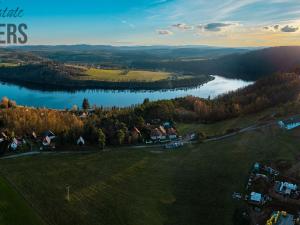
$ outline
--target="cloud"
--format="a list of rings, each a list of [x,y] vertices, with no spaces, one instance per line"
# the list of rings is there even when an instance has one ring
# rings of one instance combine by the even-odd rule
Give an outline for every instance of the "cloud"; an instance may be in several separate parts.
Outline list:
[[[169,30],[159,29],[161,30],[157,30],[157,33],[160,35],[172,35],[173,33],[173,32]]]
[[[193,26],[188,25],[184,23],[180,23],[172,25],[172,27],[179,28],[177,29],[184,30],[192,30],[193,28]]]
[[[288,25],[287,25],[281,28],[282,33],[283,32],[295,32],[299,30],[299,27],[295,27]]]
[[[209,23],[203,26],[201,25],[196,26],[200,29],[203,29],[207,31],[218,32],[222,30],[223,28],[232,26],[235,24],[229,23]]]
[[[299,30],[299,27],[298,26],[294,26],[290,25],[281,26],[277,24],[277,25],[266,26],[262,28],[265,30],[276,32],[280,31],[281,32],[287,33],[291,33],[295,32]]]

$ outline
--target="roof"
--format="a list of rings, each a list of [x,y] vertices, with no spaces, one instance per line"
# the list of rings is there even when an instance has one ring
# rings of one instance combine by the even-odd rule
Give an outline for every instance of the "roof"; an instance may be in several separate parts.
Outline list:
[[[6,139],[8,138],[6,134],[3,132],[1,132],[2,137]]]
[[[164,127],[163,126],[159,126],[159,130],[160,130],[162,134],[166,134],[166,131]]]
[[[82,136],[80,136],[77,141],[77,144],[83,144],[84,146],[85,142],[85,141]]]
[[[37,137],[36,133],[33,131],[32,133],[32,137],[36,139]]]
[[[171,128],[167,129],[168,136],[169,135],[176,135],[177,133],[175,129],[174,128]]]
[[[49,129],[47,132],[46,130],[43,134],[44,137],[49,136],[47,137],[52,137],[56,135],[51,131]]]
[[[43,145],[46,146],[50,145],[51,143],[51,138],[50,140],[49,136],[46,136],[43,141]]]
[[[252,201],[256,202],[260,202],[262,199],[262,194],[254,192],[251,192],[250,199]]]
[[[293,225],[295,224],[294,220],[294,216],[290,214],[288,214],[285,212],[281,212],[277,211],[279,212],[274,212],[272,215],[272,216],[269,221],[271,222],[272,220],[272,223],[268,223],[267,221],[267,224],[278,225]],[[275,224],[275,218],[277,218],[277,222]]]
[[[300,126],[300,117],[298,116],[294,117],[292,117],[286,120],[282,120],[278,122],[279,126],[283,128],[285,128],[289,130],[297,127]]]
[[[157,128],[153,129],[151,132],[151,136],[161,136],[162,135],[161,131]]]
[[[288,194],[292,191],[296,191],[298,187],[296,184],[294,184],[286,182],[280,182],[280,185],[278,185],[278,191],[280,192],[284,192]]]
[[[133,126],[132,132],[137,132],[135,133],[141,134],[141,133],[138,128],[134,127]]]

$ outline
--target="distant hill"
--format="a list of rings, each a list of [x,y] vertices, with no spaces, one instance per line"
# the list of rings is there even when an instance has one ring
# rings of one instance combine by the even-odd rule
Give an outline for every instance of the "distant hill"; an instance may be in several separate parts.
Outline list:
[[[239,78],[249,80],[256,80],[263,76],[274,74],[274,73],[295,71],[300,65],[300,46],[291,46],[287,47],[275,47],[251,51],[243,54],[239,53],[223,56],[216,59],[193,61],[184,61],[180,60],[163,62],[146,62],[142,61],[133,63],[132,66],[137,68],[152,69],[163,68],[167,70],[191,72],[195,74],[216,74],[233,78]]]
[[[42,59],[47,59],[61,62],[81,64],[90,64],[113,68],[127,68],[147,70],[164,70],[172,72],[179,72],[190,73],[196,75],[202,75],[215,74],[231,78],[238,78],[246,80],[256,80],[264,76],[282,72],[291,72],[300,67],[300,46],[276,47],[252,50],[241,48],[225,48],[205,46],[138,46],[130,47],[126,46],[122,47],[99,45],[59,45],[57,46],[25,46],[6,49],[12,56],[17,55],[17,58],[31,59],[31,61],[38,61]]]
[[[3,63],[21,63],[19,64],[26,63],[37,63],[43,61],[47,61],[46,59],[42,57],[37,55],[30,52],[24,52],[13,49],[4,48],[0,48],[0,62]]]
[[[215,58],[226,55],[236,53],[244,53],[249,51],[249,49],[241,48],[227,48],[204,46],[124,46],[116,47],[118,46],[95,45],[68,45],[46,46],[41,45],[39,46],[27,46],[13,47],[18,51],[29,52],[43,57],[62,62],[98,64],[121,66],[130,66],[132,62],[145,61],[152,61],[159,62],[167,60],[171,60],[182,59],[186,60]]]

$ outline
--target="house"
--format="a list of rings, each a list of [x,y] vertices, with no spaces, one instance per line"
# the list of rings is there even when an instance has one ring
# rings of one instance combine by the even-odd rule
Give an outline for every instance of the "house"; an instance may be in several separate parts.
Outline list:
[[[84,119],[88,117],[88,113],[87,112],[83,112],[79,117],[79,118]]]
[[[300,126],[300,117],[293,117],[287,120],[282,120],[278,122],[278,125],[283,129],[285,129],[290,130]]]
[[[159,141],[161,139],[162,135],[161,131],[157,128],[153,129],[151,131],[150,137],[152,141]]]
[[[275,211],[277,212],[273,212],[271,217],[266,223],[266,225],[295,225],[294,216],[284,211]]]
[[[167,138],[167,133],[164,127],[163,126],[159,126],[159,128],[158,128],[161,133],[161,137],[160,140],[166,140]]]
[[[255,192],[251,192],[251,193],[248,200],[249,202],[250,203],[256,205],[263,205],[265,202],[264,196],[260,193]]]
[[[168,128],[167,131],[168,138],[172,140],[177,139],[177,133],[175,129],[173,128]]]
[[[275,191],[280,194],[290,196],[292,193],[297,191],[298,190],[298,186],[295,184],[290,183],[286,182],[281,182],[277,181],[275,184]]]
[[[48,136],[44,137],[44,138],[42,142],[43,146],[50,146],[51,142],[51,140],[49,136]]]
[[[85,145],[85,141],[82,136],[80,136],[77,141],[77,145],[81,146]]]

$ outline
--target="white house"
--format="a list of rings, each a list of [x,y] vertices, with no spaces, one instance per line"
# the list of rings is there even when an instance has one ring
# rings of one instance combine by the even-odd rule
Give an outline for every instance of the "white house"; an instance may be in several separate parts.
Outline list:
[[[85,145],[85,141],[81,135],[77,141],[77,145],[81,145],[79,146]]]

